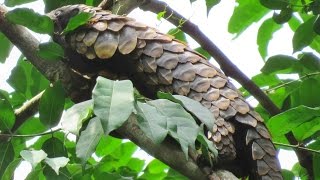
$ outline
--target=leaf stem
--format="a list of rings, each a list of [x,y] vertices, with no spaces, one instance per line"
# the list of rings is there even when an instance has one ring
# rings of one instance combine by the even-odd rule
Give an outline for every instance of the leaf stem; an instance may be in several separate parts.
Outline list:
[[[41,136],[45,135],[52,134],[54,133],[62,130],[61,128],[57,128],[59,129],[48,131],[50,132],[46,132],[34,134],[27,134],[23,135],[22,133],[22,135],[18,134],[0,134],[0,137],[30,137]]]
[[[309,149],[309,148],[298,146],[300,145],[293,145],[276,142],[272,142],[276,145],[287,147],[291,147],[291,148],[303,150],[316,153],[320,154],[320,150]]]
[[[313,76],[315,76],[320,75],[320,72],[312,72],[314,73],[310,73],[300,77],[299,79],[293,80],[279,85],[269,89],[265,90],[265,94],[266,92],[267,94],[273,91],[288,85],[294,82],[300,81],[304,79],[311,78]]]

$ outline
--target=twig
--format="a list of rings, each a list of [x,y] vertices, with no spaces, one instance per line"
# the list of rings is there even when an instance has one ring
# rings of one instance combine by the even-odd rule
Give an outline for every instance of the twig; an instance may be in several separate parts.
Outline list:
[[[294,80],[284,83],[281,84],[272,88],[265,90],[266,93],[269,93],[273,91],[286,86],[292,83],[303,80],[308,78],[312,78],[310,77],[320,75],[320,72],[313,72],[315,73],[310,73],[300,77],[299,79]]]
[[[287,147],[290,147],[296,149],[298,149],[311,152],[320,154],[320,150],[316,150],[307,148],[306,147],[302,147],[298,145],[285,144],[277,142],[272,142],[276,145]]]
[[[18,137],[16,138],[23,137],[33,137],[45,135],[49,134],[53,134],[54,133],[63,130],[60,128],[58,129],[47,132],[40,133],[34,134],[28,134],[24,135],[16,134],[0,134],[0,138],[3,137]]]
[[[139,7],[145,10],[157,13],[161,12],[165,9],[167,13],[164,15],[167,19],[170,22],[177,26],[182,25],[178,22],[185,21],[181,28],[185,32],[188,34],[201,45],[201,47],[207,51],[219,64],[221,68],[225,73],[227,75],[238,81],[247,91],[251,93],[268,112],[273,116],[282,112],[261,89],[254,83],[234,64],[232,62],[213,42],[200,30],[198,26],[189,21],[171,8],[165,3],[157,0],[148,0]],[[301,165],[307,169],[309,177],[313,178],[312,154],[308,152],[295,151]],[[292,132],[288,132],[285,136],[288,140],[290,144],[298,144],[297,140],[294,136]]]

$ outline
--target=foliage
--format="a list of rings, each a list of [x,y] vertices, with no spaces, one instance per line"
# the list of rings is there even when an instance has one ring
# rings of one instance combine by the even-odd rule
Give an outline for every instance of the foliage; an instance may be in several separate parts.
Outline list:
[[[0,132],[6,134],[14,133],[18,135],[40,133],[40,138],[11,136],[8,141],[0,141],[0,175],[2,179],[11,179],[15,170],[23,160],[30,162],[33,168],[27,179],[58,179],[123,179],[127,178],[142,179],[185,179],[182,175],[155,159],[150,162],[140,159],[135,156],[138,147],[131,142],[113,137],[109,133],[124,124],[132,114],[137,116],[139,126],[154,143],[161,143],[166,137],[170,136],[179,143],[186,156],[188,148],[207,150],[214,157],[217,153],[211,142],[206,141],[203,132],[204,128],[212,129],[212,122],[206,122],[207,116],[212,116],[207,110],[191,100],[183,97],[164,94],[159,94],[160,99],[148,102],[135,97],[131,81],[112,81],[99,78],[94,90],[92,100],[77,104],[67,109],[69,103],[59,82],[52,85],[30,64],[21,56],[17,64],[12,70],[7,82],[13,89],[12,93],[0,89]],[[259,74],[251,78],[260,88],[264,90],[277,106],[283,110],[281,114],[271,117],[259,104],[256,109],[264,118],[272,133],[275,142],[282,143],[288,143],[283,135],[291,130],[300,143],[307,144],[310,149],[320,149],[319,127],[320,121],[320,100],[319,96],[320,82],[319,36],[320,32],[320,4],[318,0],[260,0],[260,2],[252,0],[238,0],[228,26],[228,31],[237,37],[254,23],[260,24],[257,36],[257,49],[265,63]],[[6,5],[14,8],[6,16],[13,23],[23,25],[37,33],[51,34],[53,30],[53,23],[45,16],[38,14],[34,10],[25,8],[16,8],[17,5],[28,3],[35,0],[4,0]],[[14,109],[44,90],[44,93],[40,101],[39,114],[32,117],[21,125],[16,132],[10,132],[15,122]],[[274,34],[287,25],[295,32],[291,42],[293,55],[268,54],[268,46]],[[38,54],[45,59],[55,61],[63,58],[63,49],[55,43],[49,42],[40,45]],[[90,5],[97,5],[100,0],[73,0],[69,1],[61,0],[44,0],[46,13],[60,6],[68,4],[86,3]],[[0,63],[5,63],[12,49],[12,43],[0,32]],[[294,176],[306,180],[306,170],[298,163],[290,170],[284,170],[283,174],[286,179],[292,179]],[[66,32],[74,29],[88,20],[91,14],[84,13],[74,19],[67,27]],[[319,178],[320,160],[319,154],[313,153],[314,176]],[[185,34],[179,29],[174,29],[169,32],[181,41],[187,41]],[[221,1],[215,0],[206,0],[207,14]],[[51,131],[57,124],[61,124],[62,131]],[[67,137],[68,132],[77,136],[76,141]],[[289,75],[295,74],[295,78],[282,78],[282,74]],[[209,57],[202,48],[197,48],[198,51]],[[33,144],[27,147],[26,142],[33,139]],[[248,92],[241,89],[245,96],[249,96]],[[164,14],[159,13],[157,18],[162,18]],[[196,121],[200,121],[203,125],[197,125]],[[196,0],[190,0],[191,4]],[[187,131],[188,135],[183,134]]]

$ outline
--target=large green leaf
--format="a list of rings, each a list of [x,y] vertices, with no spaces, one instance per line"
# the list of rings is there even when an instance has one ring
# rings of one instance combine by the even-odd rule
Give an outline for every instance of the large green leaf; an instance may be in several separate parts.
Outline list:
[[[206,125],[209,130],[213,128],[215,120],[215,118],[211,112],[200,103],[199,102],[184,96],[178,95],[173,95],[174,98],[182,102],[182,106],[192,114],[197,117],[200,121]]]
[[[319,94],[320,82],[319,78],[309,78],[301,82],[299,88],[298,88],[291,93],[291,106],[294,107],[301,105],[303,105],[311,107],[316,107],[320,106],[320,98]]]
[[[34,117],[30,118],[26,121],[18,128],[17,132],[20,134],[32,134],[41,133],[47,130],[47,128],[43,125],[38,117]]]
[[[50,158],[58,157],[63,156],[67,156],[68,154],[65,147],[63,142],[60,139],[53,137],[44,142],[41,149],[42,149],[47,153],[47,157]]]
[[[302,57],[300,59],[300,63],[309,70],[311,71],[309,72],[319,72],[320,68],[320,61],[319,56],[318,58],[315,54],[311,53],[303,53]]]
[[[47,158],[44,160],[45,162],[46,163],[54,170],[57,175],[59,175],[59,170],[61,167],[65,167],[69,161],[69,159],[65,157],[57,157],[53,158]]]
[[[93,110],[95,115],[100,118],[105,134],[106,134],[119,127],[125,122],[133,111],[134,107],[133,87],[132,82],[128,80],[120,81],[112,81],[101,77],[97,77],[97,82],[93,90],[93,96],[94,106]]]
[[[261,72],[268,74],[273,73],[291,73],[298,62],[298,60],[291,56],[283,55],[276,55],[269,58],[261,70]]]
[[[191,115],[184,110],[182,106],[176,103],[174,103],[165,99],[157,99],[159,100],[149,101],[148,104],[155,107],[160,114],[166,118],[167,122],[167,129],[169,130],[169,134],[178,141],[182,149],[186,156],[187,159],[188,157],[188,151],[189,147],[194,148],[194,144],[200,129]]]
[[[11,142],[0,141],[0,179],[1,177],[10,163],[14,160],[14,150]]]
[[[220,3],[221,0],[206,0],[207,14],[208,15],[210,11],[213,7],[219,3]]]
[[[291,18],[293,14],[293,12],[292,8],[288,7],[287,7],[283,9],[282,9],[280,13],[279,14],[275,12],[274,13],[272,19],[278,24],[282,24],[288,22]]]
[[[115,168],[119,168],[119,167],[127,165],[131,158],[134,153],[138,148],[134,143],[130,142],[126,142],[124,143],[123,143],[116,149],[110,155],[117,160],[113,166]]]
[[[304,142],[302,141],[310,137],[316,133],[320,131],[320,117],[317,117],[313,119],[304,123],[303,123],[292,130],[295,137],[299,142]]]
[[[228,24],[228,31],[231,33],[239,35],[253,23],[259,21],[263,16],[267,14],[270,10],[264,7],[259,3],[258,4],[256,0],[237,0],[238,6],[236,6]]]
[[[88,159],[89,159],[94,152],[96,147],[99,142],[99,141],[103,134],[103,129],[100,121],[99,118],[95,117],[89,121],[89,123],[85,130],[81,132],[79,139],[76,146],[76,151],[77,157],[81,159],[83,165]]]
[[[31,97],[30,93],[28,89],[28,88],[31,84],[31,80],[29,74],[30,70],[30,66],[28,66],[27,62],[25,62],[20,58],[17,65],[12,70],[8,80],[7,81],[10,86],[18,92],[22,93],[26,98],[27,98]]]
[[[64,56],[64,51],[62,47],[58,44],[54,42],[47,42],[39,45],[38,55],[42,58],[46,60],[52,61],[56,61],[61,60]]]
[[[28,3],[35,1],[37,0],[5,0],[5,5],[9,7],[13,7],[14,6],[23,4]]]
[[[88,100],[74,105],[66,111],[63,114],[61,118],[61,123],[62,129],[63,129],[78,136],[79,133],[80,128],[81,130],[82,124],[83,122],[92,116],[93,102],[92,100]]]
[[[53,32],[53,28],[54,26],[52,20],[47,16],[38,14],[31,9],[25,8],[17,8],[11,11],[10,11],[6,14],[6,18],[12,22],[16,24],[19,24],[25,26],[35,32],[45,34],[52,34]]]
[[[139,126],[154,143],[160,144],[164,139],[167,135],[168,132],[167,127],[167,122],[166,117],[159,113],[158,112],[156,108],[152,106],[145,103],[141,103],[139,101],[137,105],[138,119],[138,124]]]
[[[271,133],[275,136],[279,136],[283,135],[302,124],[315,118],[320,116],[320,108],[312,108],[305,106],[299,106],[295,108],[293,108],[270,118],[267,124]]]
[[[176,38],[174,39],[177,39],[184,42],[187,42],[185,33],[180,29],[178,28],[172,28],[174,29],[170,29],[167,34],[172,35]]]
[[[269,43],[272,38],[273,34],[282,27],[281,25],[277,24],[271,19],[269,18],[263,22],[258,31],[257,40],[258,49],[260,54],[263,59],[265,59],[268,54],[267,52]]]
[[[314,153],[313,158],[313,166],[314,172],[313,170],[314,174],[314,178],[315,177],[317,178],[315,179],[320,178],[320,170],[319,172],[320,166],[320,155],[318,153]]]
[[[282,1],[278,0],[260,0],[260,3],[264,6],[270,9],[276,10],[280,10],[288,6],[289,5],[290,5],[288,0],[280,0]]]
[[[39,107],[39,116],[42,123],[48,127],[52,127],[58,124],[64,108],[65,99],[65,95],[64,90],[60,82],[56,82],[51,88],[51,86],[46,89],[42,96],[40,100]]]
[[[313,29],[313,25],[315,21],[315,17],[313,17],[301,24],[295,32],[292,41],[293,47],[293,51],[296,52],[301,50],[305,47],[311,44],[314,39],[316,36],[316,34]]]
[[[0,50],[1,48],[0,55],[0,63],[4,63],[6,59],[9,55],[13,46],[12,44],[3,33],[0,32]]]
[[[0,176],[1,180],[10,180],[14,179],[14,176],[16,168],[20,165],[21,161],[22,161],[20,157],[19,159],[16,159],[11,162],[8,166],[3,174],[2,179],[0,174]]]
[[[48,156],[47,155],[43,150],[30,150],[32,151],[26,150],[24,150],[20,152],[21,157],[25,160],[29,162],[32,166],[33,168],[35,167]]]
[[[7,100],[3,99],[0,98],[0,131],[10,131],[13,126],[15,122],[15,115],[13,109],[11,105]]]
[[[104,136],[100,139],[99,143],[96,148],[96,152],[95,152],[97,156],[102,157],[110,154],[118,148],[122,143],[123,142],[119,139],[115,138],[111,136]]]
[[[63,31],[64,34],[76,29],[77,28],[82,25],[86,24],[93,15],[94,14],[82,12],[77,15],[71,18],[68,23],[66,27]]]

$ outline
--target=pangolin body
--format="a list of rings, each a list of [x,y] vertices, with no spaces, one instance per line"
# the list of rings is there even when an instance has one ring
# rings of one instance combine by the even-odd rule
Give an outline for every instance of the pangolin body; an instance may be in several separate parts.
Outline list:
[[[162,91],[187,96],[199,102],[211,111],[216,119],[212,133],[208,132],[207,137],[215,143],[219,153],[220,164],[240,176],[246,176],[250,173],[250,179],[282,179],[279,163],[276,157],[276,151],[271,141],[269,132],[266,128],[260,115],[252,109],[237,90],[220,70],[211,64],[201,55],[191,49],[186,45],[176,40],[172,37],[159,32],[155,29],[138,22],[131,18],[125,16],[115,15],[99,8],[82,5],[70,5],[55,10],[49,13],[55,24],[55,31],[54,40],[62,45],[66,50],[66,54],[69,59],[69,64],[74,70],[87,75],[102,75],[111,79],[131,79],[140,93],[150,98],[156,98],[156,91]],[[60,32],[65,28],[70,18],[80,12],[89,12],[93,14],[89,22],[64,36]]]

